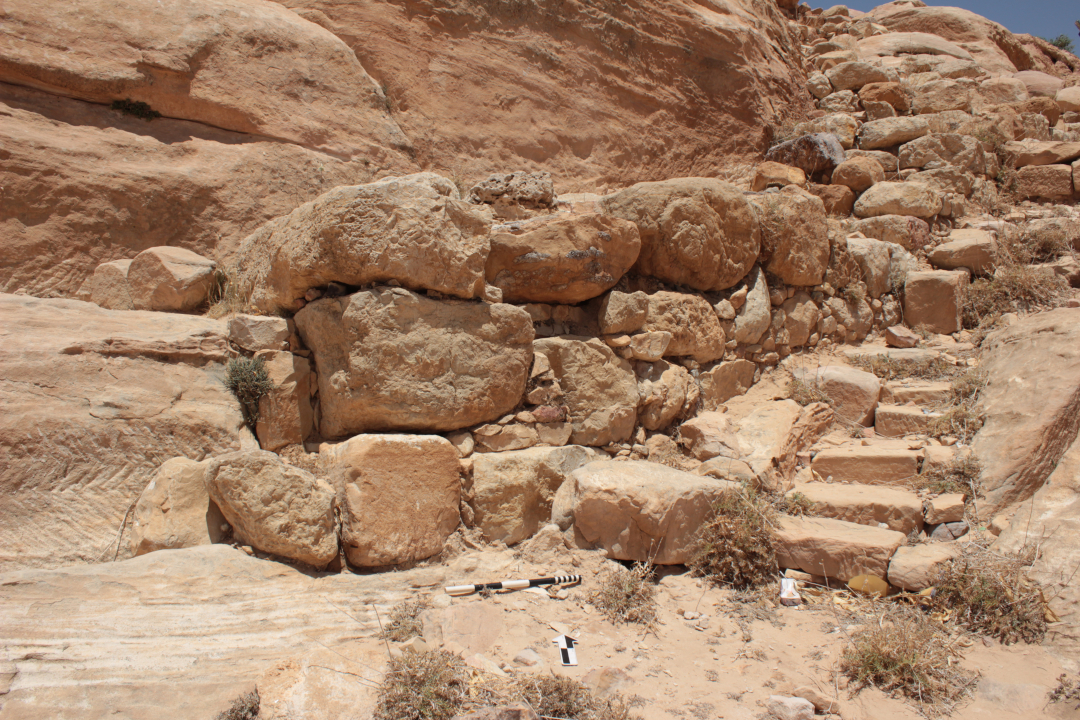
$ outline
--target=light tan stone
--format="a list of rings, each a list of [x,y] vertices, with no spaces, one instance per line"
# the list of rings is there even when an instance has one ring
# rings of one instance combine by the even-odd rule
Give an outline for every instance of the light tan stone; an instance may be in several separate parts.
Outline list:
[[[814,504],[812,515],[831,518],[873,527],[885,524],[888,529],[908,534],[913,530],[920,530],[923,525],[923,502],[914,492],[893,488],[856,484],[799,483],[787,494],[790,499],[796,492]]]
[[[909,273],[905,284],[904,303],[904,320],[911,327],[925,326],[932,332],[943,334],[957,333],[962,327],[962,312],[964,299],[968,283],[968,273],[961,271],[922,271]]]
[[[884,338],[888,347],[901,348],[913,348],[920,342],[920,336],[916,333],[902,325],[886,328],[884,334]]]
[[[795,135],[799,135],[819,133],[828,133],[836,136],[842,148],[847,149],[853,147],[858,124],[854,117],[846,113],[838,112],[800,123],[795,128]],[[752,191],[765,190],[765,185],[755,188],[753,182],[751,186]],[[791,184],[805,186],[805,174],[803,183],[782,183],[781,187]]]
[[[817,324],[821,318],[821,312],[809,294],[804,291],[800,291],[786,300],[782,306],[784,313],[784,328],[788,333],[788,346],[793,347],[800,347],[807,344],[811,335],[815,332]]]
[[[779,192],[748,196],[758,216],[762,236],[761,256],[765,263],[764,269],[789,285],[808,286],[822,283],[829,259],[828,225],[824,205],[821,199],[795,186],[787,186]]]
[[[534,426],[538,439],[538,445],[543,445],[555,447],[563,446],[568,444],[572,435],[573,427],[570,422],[554,422],[550,423],[538,423]]]
[[[911,434],[921,434],[927,432],[931,423],[942,414],[937,412],[927,412],[921,407],[910,405],[895,405],[879,404],[875,416],[875,431],[885,437],[900,437]]]
[[[745,286],[748,291],[745,296],[745,303],[738,309],[735,322],[734,339],[740,343],[747,344],[756,344],[771,324],[770,295],[767,280],[760,266],[755,266],[748,275]]]
[[[641,245],[637,226],[630,221],[594,213],[576,213],[541,216],[527,220],[496,224],[490,235],[491,249],[486,265],[486,281],[502,289],[504,302],[534,302],[574,304],[596,297],[611,288],[637,260]]]
[[[132,555],[136,556],[159,550],[176,549],[218,542],[224,534],[222,528],[225,518],[207,494],[205,479],[208,461],[198,462],[185,458],[174,458],[162,464],[140,496],[135,507],[131,528],[130,542]]]
[[[205,475],[208,494],[233,528],[234,536],[260,550],[303,562],[321,568],[338,556],[338,541],[334,489],[325,481],[304,470],[282,463],[277,455],[265,451],[232,452],[209,460]]]
[[[648,315],[649,307],[648,295],[644,292],[624,293],[617,291],[611,291],[604,299],[600,309],[599,318],[600,333],[607,335],[632,332],[639,330],[644,324]]]
[[[896,117],[872,121],[864,124],[860,128],[858,141],[859,147],[864,150],[871,150],[891,147],[905,143],[928,134],[930,130],[926,119],[919,117]]]
[[[857,91],[867,84],[888,82],[896,79],[895,73],[891,76],[880,67],[866,62],[850,62],[841,64],[829,69],[825,72],[835,91],[846,90],[853,90]]]
[[[802,408],[789,399],[763,403],[746,416],[736,420],[739,445],[742,450],[741,460],[748,464],[755,474],[758,484],[772,491],[787,491],[793,482],[799,453],[806,452],[827,430],[834,420],[833,411],[824,403],[814,403]]]
[[[724,412],[704,412],[681,424],[679,428],[679,440],[697,459],[703,461],[718,457],[738,460],[742,456],[737,432]]]
[[[1080,142],[1041,141],[1035,140],[1024,140],[1003,143],[1002,151],[1012,158],[1016,167],[1039,166],[1069,163],[1080,156]]]
[[[259,415],[255,431],[262,449],[274,451],[291,444],[301,444],[313,433],[313,413],[311,403],[311,372],[309,360],[286,351],[264,350],[256,353],[256,358],[262,359],[273,388],[259,400]]]
[[[697,383],[687,370],[680,366],[661,360],[650,363],[638,362],[635,367],[639,399],[638,410],[638,420],[643,428],[650,431],[661,430],[667,427],[674,421],[691,413],[697,404],[700,393]]]
[[[963,494],[957,493],[951,493],[932,498],[926,501],[925,516],[926,524],[933,524],[963,521],[965,514],[965,499]]]
[[[861,193],[876,183],[884,181],[885,177],[884,171],[879,163],[873,158],[860,156],[851,158],[840,164],[834,171],[832,177],[833,184],[846,186],[856,193]]]
[[[618,357],[600,340],[593,338],[562,337],[537,340],[534,344],[535,351],[547,357],[557,381],[565,394],[563,401],[569,410],[569,419],[574,429],[570,440],[577,445],[602,446],[629,438],[635,426],[638,393],[633,371],[627,361]]]
[[[646,332],[653,333],[666,332],[671,334],[671,339],[665,351],[665,357],[689,356],[700,362],[708,362],[722,358],[725,351],[725,333],[712,306],[702,296],[665,291],[649,294],[649,308],[647,321],[641,328]]]
[[[131,296],[128,280],[128,273],[132,260],[117,260],[98,265],[90,281],[90,300],[103,308],[117,310],[133,310],[134,306]]]
[[[814,473],[824,480],[832,478],[831,482],[871,485],[888,485],[903,486],[918,473],[920,452],[901,447],[885,446],[845,446],[847,447],[823,449],[814,456],[811,466]]]
[[[322,450],[340,500],[342,519],[342,546],[350,563],[360,567],[378,567],[418,561],[441,552],[445,539],[458,527],[460,491],[458,452],[444,437],[425,435],[368,435],[357,436]]]
[[[899,165],[901,169],[916,168],[931,170],[949,166],[978,175],[987,174],[987,165],[986,154],[980,142],[974,137],[953,133],[936,133],[916,139],[901,146],[899,152]]]
[[[839,417],[866,427],[872,426],[881,391],[881,382],[874,374],[843,365],[829,365],[816,368],[797,368],[792,372],[795,378],[820,389],[832,400],[832,406]]]
[[[897,215],[929,218],[938,214],[942,206],[942,199],[939,193],[924,184],[918,183],[890,182],[881,182],[873,185],[857,201],[854,208],[854,214],[861,218],[873,217],[885,215]]]
[[[322,299],[309,304],[295,318],[299,332],[315,357],[319,380],[320,430],[324,437],[335,438],[366,431],[399,430],[446,431],[497,419],[517,406],[522,399],[532,360],[533,323],[525,310],[508,304],[488,304],[428,298],[401,288],[381,288],[340,298]]]
[[[1072,86],[1063,88],[1056,93],[1055,100],[1063,113],[1070,112],[1080,112],[1080,86]]]
[[[897,215],[886,215],[878,217],[868,218],[853,222],[849,228],[849,232],[860,232],[866,237],[897,244],[908,250],[915,250],[924,246],[930,242],[930,228],[926,221],[917,217]]]
[[[469,504],[475,512],[475,526],[479,527],[488,541],[502,541],[509,546],[533,536],[541,527],[551,522],[551,509],[555,494],[571,472],[591,461],[606,459],[606,454],[579,445],[553,448],[533,448],[508,452],[482,454],[475,456]]]
[[[913,112],[917,115],[936,113],[956,110],[965,111],[971,109],[971,92],[966,85],[955,80],[943,79],[922,84],[915,89],[912,105]]]
[[[872,239],[848,237],[847,242],[847,249],[859,266],[870,297],[876,299],[892,290],[891,263],[891,250],[888,244],[878,240]]]
[[[934,585],[937,575],[943,564],[959,555],[961,548],[959,544],[946,542],[899,547],[890,560],[888,570],[888,581],[891,585],[907,591],[917,592]]]
[[[733,360],[720,363],[709,370],[699,374],[699,380],[703,405],[703,409],[707,411],[715,410],[730,399],[744,394],[752,387],[757,368],[756,364],[748,360]]]
[[[950,241],[938,246],[926,254],[927,258],[935,268],[950,270],[965,268],[969,269],[976,275],[986,275],[991,273],[996,265],[997,244],[993,234],[989,231],[972,229],[973,230],[955,230],[950,235]]]
[[[1067,202],[1072,199],[1074,191],[1072,166],[1063,164],[1046,165],[1022,167],[1017,174],[1017,191],[1021,197],[1028,199],[1039,199],[1057,202]]]
[[[289,323],[286,319],[279,317],[238,314],[229,319],[229,340],[241,348],[250,352],[256,352],[264,350],[281,350],[286,349],[290,333]]]
[[[761,240],[757,221],[751,208],[741,192],[731,185],[710,178],[681,178],[671,180],[641,183],[601,199],[600,204],[606,214],[637,223],[641,238],[641,251],[635,268],[642,274],[705,291],[722,290],[733,286],[747,274],[758,256]]]
[[[864,106],[869,102],[882,102],[888,104],[895,112],[893,116],[897,113],[906,114],[910,109],[910,99],[899,82],[879,82],[867,84],[859,90],[860,99]]]
[[[476,429],[473,433],[476,445],[476,451],[481,453],[492,452],[501,452],[525,449],[532,447],[540,441],[539,434],[532,425],[509,424],[504,426],[496,425],[486,425]]]
[[[647,332],[632,336],[629,347],[634,359],[638,361],[653,362],[660,360],[664,355],[672,339],[672,334],[666,330],[656,332]]]
[[[600,461],[587,464],[573,472],[567,482],[569,495],[573,498],[574,532],[586,543],[602,548],[611,559],[649,561],[662,565],[685,563],[690,558],[696,533],[724,491],[736,487],[732,483],[684,472],[649,462]]]
[[[803,170],[776,162],[766,161],[756,167],[754,176],[751,182],[751,191],[760,192],[771,186],[784,186],[791,185],[806,186],[806,175]]]
[[[132,303],[135,309],[171,312],[191,312],[207,301],[214,278],[215,262],[183,248],[171,247],[154,247],[139,253],[132,261],[128,269],[127,277]]]
[[[952,395],[951,382],[935,382],[911,380],[888,381],[883,388],[881,402],[897,405],[912,403],[919,405],[930,407],[947,404],[951,399]]]
[[[905,535],[900,532],[832,519],[782,516],[773,532],[778,564],[783,568],[792,568],[846,582],[856,576],[866,574],[884,579],[887,575],[890,558],[905,539]]]

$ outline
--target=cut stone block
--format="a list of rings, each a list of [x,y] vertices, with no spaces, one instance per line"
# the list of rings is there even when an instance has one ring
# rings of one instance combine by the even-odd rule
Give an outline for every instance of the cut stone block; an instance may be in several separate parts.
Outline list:
[[[874,485],[900,485],[918,473],[920,452],[899,447],[885,446],[848,446],[850,447],[832,448],[819,451],[812,461],[812,470],[825,480],[832,476],[832,482],[843,483],[854,483]]]
[[[912,327],[926,326],[930,331],[942,334],[951,334],[957,332],[962,328],[961,315],[968,278],[967,272],[939,271],[909,272],[905,285],[904,310],[906,323]]]
[[[877,411],[875,419],[875,429],[877,433],[886,437],[899,437],[910,434],[919,434],[927,432],[930,424],[935,418],[940,417],[940,413],[926,413],[923,408],[912,405],[879,405]]]
[[[941,565],[959,554],[961,546],[951,543],[934,543],[912,546],[898,547],[889,564],[887,579],[891,585],[909,591],[920,591],[933,585]]]
[[[787,496],[798,493],[814,504],[814,515],[875,527],[883,523],[890,529],[907,534],[914,529],[921,529],[923,525],[923,502],[915,493],[900,489],[871,485],[824,483],[799,483]]]
[[[905,535],[900,532],[832,519],[784,516],[780,518],[774,533],[778,564],[782,568],[793,568],[809,573],[838,579],[845,583],[855,576],[866,574],[885,579],[892,555],[905,540]]]
[[[952,493],[929,499],[926,503],[925,512],[926,524],[952,523],[964,520],[965,508],[964,495],[959,493]]]

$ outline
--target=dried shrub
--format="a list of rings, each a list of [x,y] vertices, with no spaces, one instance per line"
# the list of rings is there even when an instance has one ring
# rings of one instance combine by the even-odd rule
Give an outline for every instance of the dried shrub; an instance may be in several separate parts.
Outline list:
[[[962,405],[950,409],[940,416],[935,418],[928,424],[927,429],[928,434],[933,437],[940,437],[949,436],[956,437],[961,442],[968,443],[983,426],[984,418],[981,413],[966,405]]]
[[[431,605],[426,597],[404,601],[396,605],[391,609],[388,621],[379,636],[397,642],[401,642],[416,636],[421,636],[423,632],[423,625],[419,615]]]
[[[592,603],[613,623],[633,623],[650,625],[655,621],[657,605],[652,579],[654,568],[650,563],[635,563],[631,569],[619,568],[607,571],[599,580],[599,589],[592,594]]]
[[[1045,227],[1036,229],[1025,228],[1017,232],[1006,233],[1004,238],[998,241],[996,259],[999,266],[1022,265],[1049,262],[1072,253],[1072,246],[1066,231],[1060,228]]]
[[[377,705],[374,716],[375,720],[449,720],[458,714],[468,697],[469,677],[462,659],[454,654],[439,650],[422,653],[408,653],[390,660],[388,670],[380,688]]]
[[[214,282],[210,290],[206,316],[213,318],[220,318],[244,312],[247,305],[247,297],[240,289],[238,270],[235,266],[224,269],[216,269],[214,275]]]
[[[1051,703],[1076,703],[1073,710],[1080,710],[1080,677],[1074,680],[1069,679],[1068,675],[1063,673],[1058,678],[1058,686],[1049,693],[1048,701]]]
[[[904,610],[882,614],[851,635],[850,645],[844,649],[840,662],[841,671],[856,683],[858,690],[869,685],[884,691],[897,691],[918,703],[925,714],[932,715],[947,712],[955,702],[964,696],[972,686],[976,677],[961,670],[954,661],[954,649],[948,636],[916,610]]]
[[[1004,645],[1022,641],[1029,643],[1039,643],[1045,635],[1047,627],[1047,609],[1041,587],[1026,578],[1026,569],[1034,560],[1034,553],[1000,554],[972,542],[966,543],[961,555],[944,564],[935,580],[937,590],[936,601],[944,608],[950,610],[950,619],[972,631],[999,639]]]
[[[789,398],[793,400],[803,407],[817,402],[833,405],[834,401],[818,383],[814,382],[809,382],[796,378],[792,378],[788,386]]]
[[[503,692],[517,702],[524,702],[530,705],[539,717],[563,718],[567,720],[630,720],[632,716],[628,705],[618,694],[606,699],[595,697],[589,687],[572,678],[555,675],[536,675],[517,678],[510,682]]]
[[[243,418],[250,428],[254,429],[259,417],[259,403],[263,396],[273,388],[273,383],[270,379],[262,358],[237,357],[230,360],[226,367],[225,385],[240,402]]]
[[[776,506],[777,511],[793,516],[812,516],[816,514],[816,504],[800,492],[794,492],[794,493],[782,495],[779,500]]]
[[[1004,313],[1052,309],[1061,305],[1069,298],[1069,286],[1065,279],[1055,273],[1051,269],[1024,265],[1000,267],[992,278],[978,278],[968,286],[962,314],[964,328],[976,328],[985,322],[993,322]]]
[[[945,467],[929,470],[917,476],[916,489],[922,489],[934,494],[941,494],[962,493],[969,500],[978,496],[980,488],[981,465],[974,455],[962,458],[955,459]]]
[[[257,720],[260,709],[260,698],[257,688],[247,693],[241,695],[235,699],[229,709],[221,712],[216,716],[215,720]]]
[[[925,380],[940,380],[952,377],[956,372],[955,367],[949,364],[944,358],[937,356],[923,360],[901,359],[886,355],[859,355],[850,359],[853,366],[870,372],[885,381],[899,379],[917,378]]]
[[[751,488],[744,486],[738,490],[724,492],[713,510],[712,516],[701,528],[689,566],[695,575],[705,578],[713,584],[733,587],[738,590],[753,588],[774,580],[778,567],[770,529],[776,512],[769,503],[757,495]]]

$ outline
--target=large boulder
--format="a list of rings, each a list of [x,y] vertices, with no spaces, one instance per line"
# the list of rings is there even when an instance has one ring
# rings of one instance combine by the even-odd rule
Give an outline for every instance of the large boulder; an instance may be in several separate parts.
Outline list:
[[[396,430],[449,431],[498,418],[521,402],[532,361],[533,324],[528,312],[515,306],[432,299],[401,288],[380,288],[340,298],[321,299],[309,304],[294,317],[301,336],[314,353],[319,383],[319,426],[322,436],[332,438],[370,431]]]
[[[198,460],[240,448],[242,420],[238,403],[224,386],[224,365],[230,354],[224,321],[176,314],[134,311],[109,311],[85,302],[0,295],[0,444],[0,490],[6,507],[0,517],[0,568],[9,569],[81,564],[107,557],[129,558],[131,550],[126,542],[117,550],[117,531],[131,505],[163,463],[178,456]]]
[[[484,538],[490,542],[500,541],[508,545],[513,545],[530,537],[551,521],[551,512],[555,494],[573,471],[589,462],[606,458],[605,454],[578,445],[555,448],[533,448],[508,452],[479,454],[473,457],[473,469],[468,501],[474,512],[474,524],[483,532]]]
[[[220,509],[209,499],[205,479],[209,461],[198,462],[187,458],[176,458],[165,461],[136,501],[131,528],[130,542],[132,555],[136,556],[159,550],[186,548],[218,542],[224,535],[222,527],[225,521]]]
[[[913,112],[918,115],[940,113],[950,111],[968,111],[971,107],[971,92],[966,84],[954,80],[942,79],[919,84],[915,89],[912,105]]]
[[[850,115],[842,112],[838,112],[797,124],[795,128],[796,135],[823,133],[835,135],[845,150],[853,146],[859,123]],[[774,162],[767,162],[762,164],[755,175],[755,182],[760,175],[763,166],[786,168],[791,172],[791,179],[796,180],[801,174],[803,182],[780,182],[781,187],[791,184],[805,186],[806,181],[804,172],[798,168],[794,168]],[[764,190],[769,183],[758,182],[751,183],[751,190],[755,192]]]
[[[926,135],[901,146],[899,152],[899,165],[901,169],[916,168],[929,170],[951,166],[979,175],[984,175],[987,171],[986,156],[981,143],[977,139],[970,136],[952,133]]]
[[[586,544],[601,548],[612,558],[622,560],[646,561],[661,565],[685,564],[691,556],[696,535],[724,491],[737,487],[732,483],[710,477],[691,474],[662,465],[646,462],[621,462],[608,460],[589,463],[574,471],[564,485],[565,497],[558,501],[572,507],[575,535]]]
[[[793,185],[806,186],[806,175],[801,169],[770,161],[766,161],[756,166],[751,185],[751,191],[756,192],[764,191],[768,187]],[[828,116],[832,117],[850,117],[848,116]]]
[[[872,298],[878,298],[892,289],[890,272],[891,266],[891,255],[889,245],[884,242],[872,239],[849,237],[847,241],[847,250],[859,265],[868,292]]]
[[[980,512],[989,517],[1011,503],[1027,500],[1042,487],[1069,446],[1075,442],[1080,424],[1080,309],[1059,309],[1050,312],[1030,315],[1009,327],[990,335],[984,343],[981,367],[988,373],[988,382],[981,395],[985,424],[973,442],[973,448],[983,467],[981,482],[986,497],[980,502]]]
[[[861,218],[874,217],[884,215],[903,215],[921,218],[932,218],[941,211],[942,199],[939,193],[926,185],[920,183],[890,182],[882,182],[874,185],[865,192],[855,204],[854,213]]]
[[[1053,98],[1064,88],[1064,82],[1061,78],[1036,70],[1024,70],[1013,74],[1013,78],[1022,82],[1030,95]]]
[[[809,175],[824,171],[830,171],[844,160],[844,149],[837,136],[827,133],[812,133],[773,146],[766,154],[764,159],[799,168]]]
[[[688,356],[700,362],[709,362],[722,358],[725,351],[725,333],[712,306],[702,296],[664,291],[659,291],[649,296],[649,308],[647,320],[642,329],[648,332],[668,332],[672,336],[664,354],[671,357]]]
[[[875,35],[858,41],[858,53],[864,57],[887,57],[907,55],[939,55],[968,60],[972,60],[972,55],[958,45],[951,43],[936,35],[925,32],[894,32]]]
[[[338,556],[338,540],[334,490],[327,482],[302,469],[283,463],[276,454],[265,451],[248,451],[224,454],[211,459],[205,472],[206,485],[209,496],[233,528],[234,537],[258,549],[317,567],[323,567]]]
[[[265,350],[283,350],[288,348],[288,341],[293,330],[292,323],[284,318],[273,316],[261,316],[242,314],[237,314],[229,319],[229,340],[241,348],[250,352],[257,352]]]
[[[1061,203],[1069,202],[1072,198],[1074,193],[1073,173],[1070,165],[1060,164],[1023,167],[1017,172],[1016,185],[1016,192],[1024,199],[1038,199]]]
[[[861,193],[876,183],[884,181],[885,173],[880,163],[872,157],[861,156],[847,159],[834,170],[831,183],[848,187],[855,193]]]
[[[905,114],[910,110],[910,99],[907,93],[899,82],[876,82],[864,86],[859,92],[860,100],[864,105],[869,102],[884,102],[891,106],[896,113]]]
[[[762,232],[761,256],[765,263],[765,269],[789,285],[802,286],[813,286],[821,283],[829,261],[830,250],[827,219],[824,205],[821,199],[794,186],[788,186],[778,193],[750,196],[752,204],[757,212]]]
[[[634,373],[627,361],[615,355],[613,351],[599,339],[568,337],[538,339],[534,344],[535,352],[546,357],[556,380],[562,389],[573,429],[570,442],[577,445],[598,446],[621,442],[629,438],[635,427],[638,392]]]
[[[215,279],[216,263],[189,250],[175,247],[155,247],[142,252],[133,259],[127,271],[127,283],[134,309],[173,312],[189,312],[197,309],[207,301]]]
[[[753,211],[741,192],[732,185],[710,178],[682,178],[665,181],[641,183],[600,199],[599,205],[607,215],[635,222],[640,233],[641,249],[635,268],[642,274],[705,291],[723,290],[734,285],[748,273],[760,250],[760,232]]]
[[[458,528],[461,486],[457,451],[446,438],[431,435],[363,434],[321,450],[329,469],[331,481],[338,495],[342,518],[342,546],[350,563],[359,567],[379,567],[419,561],[441,552],[446,538]]]
[[[818,389],[828,395],[835,413],[841,418],[866,427],[873,426],[875,412],[881,393],[881,382],[874,374],[843,365],[827,365],[815,368],[796,368],[793,372],[793,378]]]
[[[887,574],[890,559],[906,538],[904,533],[835,519],[782,516],[773,532],[778,564],[782,568],[791,568],[844,581],[860,575],[871,575],[884,579]]]
[[[863,124],[860,129],[858,142],[860,149],[867,150],[886,148],[902,144],[926,135],[930,132],[929,124],[926,119],[919,117],[896,117],[876,120]]]
[[[540,216],[529,220],[509,222],[493,226],[490,238],[491,247],[486,266],[486,280],[502,290],[504,302],[531,302],[574,304],[593,298],[610,289],[637,260],[641,245],[637,226],[628,221],[595,213]]]
[[[697,383],[688,370],[681,366],[660,360],[653,362],[639,362],[635,364],[639,401],[637,412],[639,424],[647,430],[654,431],[664,429],[676,420],[692,413],[696,407],[701,394]]]
[[[415,290],[432,290],[455,297],[470,298],[483,294],[489,246],[490,215],[459,199],[456,187],[448,180],[431,172],[394,177],[363,185],[339,187],[270,222],[245,239],[236,258],[240,287],[248,294],[251,305],[270,315],[283,310],[295,311],[304,306],[306,291],[335,282],[353,286],[394,281]]]

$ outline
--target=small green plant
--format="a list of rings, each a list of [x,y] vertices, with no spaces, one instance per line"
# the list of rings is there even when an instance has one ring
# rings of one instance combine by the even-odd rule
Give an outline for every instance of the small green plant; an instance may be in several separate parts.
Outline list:
[[[421,613],[431,605],[426,598],[418,598],[399,603],[391,609],[389,620],[380,634],[381,637],[397,642],[405,641],[415,636],[422,636],[423,627],[420,617]]]
[[[390,660],[388,671],[381,686],[374,716],[375,720],[449,720],[457,714],[468,697],[469,677],[462,659],[453,653],[437,650],[423,653],[406,653]]]
[[[695,575],[705,578],[713,584],[732,587],[737,590],[750,589],[774,580],[778,569],[770,528],[775,517],[775,509],[747,485],[737,490],[724,492],[714,508],[711,518],[704,524],[699,532],[694,552],[688,564]]]
[[[633,623],[651,626],[656,618],[657,603],[655,596],[655,589],[652,579],[654,569],[651,564],[638,562],[631,569],[620,568],[610,570],[601,577],[598,590],[592,595],[592,603],[613,623]]]
[[[840,659],[841,671],[856,683],[856,690],[871,686],[886,692],[899,692],[918,703],[925,714],[934,715],[945,712],[973,687],[975,677],[959,668],[951,658],[957,652],[948,636],[916,610],[906,609],[898,612],[894,610],[871,619],[860,629],[853,633]]]
[[[260,697],[257,688],[236,698],[228,710],[223,711],[216,716],[215,720],[257,720],[260,709]]]
[[[111,109],[149,121],[161,117],[161,113],[154,110],[146,103],[129,99],[114,100],[111,105]]]
[[[935,599],[942,607],[951,609],[952,620],[972,631],[999,639],[1004,645],[1018,642],[1039,643],[1047,631],[1047,610],[1041,588],[1027,579],[1025,572],[1034,560],[1034,553],[1008,554],[997,553],[974,542],[966,543],[961,555],[943,565],[934,581],[938,591]]]
[[[1074,51],[1074,44],[1071,38],[1065,34],[1061,34],[1053,39],[1043,38],[1052,45],[1066,52],[1073,53]]]
[[[254,429],[259,417],[259,405],[262,397],[274,387],[262,358],[237,357],[230,360],[226,367],[225,385],[236,397],[240,403],[244,420],[250,428]]]

